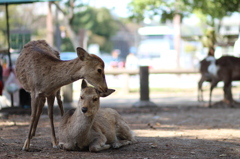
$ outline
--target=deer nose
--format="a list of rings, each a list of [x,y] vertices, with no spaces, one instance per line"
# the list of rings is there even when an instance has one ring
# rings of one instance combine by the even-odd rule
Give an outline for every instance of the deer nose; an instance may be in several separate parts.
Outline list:
[[[85,113],[88,111],[88,108],[84,107],[82,107],[82,112]]]

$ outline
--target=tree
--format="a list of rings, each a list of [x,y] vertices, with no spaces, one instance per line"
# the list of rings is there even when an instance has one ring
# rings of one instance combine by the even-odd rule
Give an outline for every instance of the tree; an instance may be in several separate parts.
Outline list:
[[[129,3],[128,7],[129,11],[133,14],[128,18],[137,20],[139,22],[146,18],[152,18],[155,16],[159,16],[161,21],[164,22],[167,20],[172,20],[176,13],[181,15],[181,17],[186,16],[189,14],[185,5],[183,0],[170,1],[168,0],[133,0]]]
[[[221,26],[221,22],[224,17],[226,16],[230,16],[232,13],[240,11],[240,1],[238,0],[234,0],[230,1],[226,0],[183,0],[186,5],[191,6],[189,12],[192,12],[196,14],[201,19],[202,23],[204,23],[209,27],[203,31],[204,33],[202,40],[204,46],[210,48],[214,48],[216,42],[220,42],[222,38],[219,32]],[[239,27],[239,32],[240,30],[240,25]]]
[[[131,18],[134,18],[138,20],[142,20],[146,16],[153,16],[159,14],[162,18],[162,20],[168,18],[172,19],[174,15],[179,14],[183,15],[187,15],[191,13],[195,13],[200,17],[202,21],[206,22],[207,25],[212,27],[211,31],[206,29],[203,42],[204,46],[209,47],[209,49],[214,47],[217,41],[216,37],[217,37],[216,32],[218,32],[220,27],[215,25],[217,25],[216,22],[218,20],[220,25],[223,17],[231,15],[234,12],[240,12],[240,0],[234,0],[231,1],[227,0],[177,0],[173,1],[163,0],[132,0],[129,7],[132,12]],[[228,95],[228,100],[232,100],[232,94]],[[217,27],[218,29],[213,29]]]
[[[187,15],[187,12],[185,12],[187,9],[182,0],[171,1],[167,0],[132,0],[128,7],[132,14],[129,19],[136,19],[138,22],[142,20],[147,17],[152,18],[157,15],[159,16],[161,21],[164,22],[167,20],[173,20],[174,28],[175,32],[174,41],[174,47],[177,53],[177,67],[180,67],[180,40],[181,31],[180,25],[182,17]]]
[[[63,24],[65,27],[67,31],[70,40],[75,48],[79,46],[79,38],[78,34],[79,32],[79,28],[88,30],[89,38],[89,43],[97,43],[100,45],[100,49],[105,51],[109,51],[111,47],[110,39],[116,32],[118,28],[117,29],[117,24],[116,22],[110,13],[108,9],[104,8],[96,8],[90,7],[82,2],[73,0],[69,0],[63,5],[65,6],[61,6],[58,2],[54,2],[54,3],[64,16],[63,20]]]
[[[9,21],[10,31],[13,30],[27,30],[31,31],[31,35],[40,39],[44,38],[45,34],[46,22],[45,24],[46,19],[44,15],[40,15],[35,13],[37,5],[38,4],[32,3],[34,4],[9,5]],[[1,48],[5,48],[7,47],[6,32],[6,13],[5,6],[0,6],[0,15],[1,13],[0,19],[0,23],[3,25],[0,25],[0,46]]]
[[[72,25],[75,32],[78,32],[79,27],[88,30],[89,42],[89,44],[94,43],[99,44],[100,48],[101,51],[110,52],[112,49],[111,37],[117,32],[118,28],[117,22],[112,16],[109,10],[105,8],[95,8],[88,6],[86,6],[85,10],[80,12],[75,13],[75,18],[73,19],[73,23]]]
[[[168,19],[172,20],[174,16],[179,15],[181,15],[181,19],[193,13],[197,14],[201,19],[203,21],[213,28],[217,27],[216,26],[215,22],[217,21],[216,20],[222,21],[221,20],[224,16],[228,16],[232,14],[233,12],[237,12],[240,11],[240,1],[238,0],[231,0],[233,1],[225,0],[177,0],[173,1],[163,0],[132,0],[132,1],[129,5],[129,9],[132,13],[133,14],[129,17],[132,19],[137,19],[135,20],[140,21],[147,17],[152,17],[156,15],[160,15],[161,21],[164,21]],[[210,31],[212,33],[215,34],[210,36],[213,37],[214,37],[216,33],[208,30],[204,30],[205,35],[205,39],[206,38],[210,37],[208,35]],[[213,38],[211,39],[207,39],[213,43],[207,46],[211,48],[213,44],[214,46],[217,39]],[[218,29],[217,32],[219,31]]]

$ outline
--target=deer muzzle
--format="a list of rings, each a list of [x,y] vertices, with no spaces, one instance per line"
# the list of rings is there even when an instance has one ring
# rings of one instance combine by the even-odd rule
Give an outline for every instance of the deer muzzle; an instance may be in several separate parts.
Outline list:
[[[81,109],[83,113],[85,113],[89,110],[88,109],[87,107],[82,107],[82,109]]]

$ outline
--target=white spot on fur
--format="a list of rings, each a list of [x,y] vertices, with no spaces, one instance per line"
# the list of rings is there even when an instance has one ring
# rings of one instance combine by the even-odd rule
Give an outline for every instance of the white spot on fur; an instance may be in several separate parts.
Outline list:
[[[200,72],[201,65],[200,61],[196,66],[196,67]]]
[[[213,56],[208,56],[206,59],[206,61],[213,62],[217,61],[216,60]]]
[[[211,63],[208,68],[208,72],[213,75],[217,77],[217,73],[219,69],[219,66],[216,65],[215,62],[211,62]]]

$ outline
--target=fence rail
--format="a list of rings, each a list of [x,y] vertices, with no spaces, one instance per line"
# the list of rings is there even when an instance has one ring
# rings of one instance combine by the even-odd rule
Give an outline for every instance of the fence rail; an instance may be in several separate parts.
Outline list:
[[[120,90],[124,93],[129,93],[129,84],[130,76],[133,75],[138,75],[139,73],[139,69],[129,70],[131,69],[121,69],[115,68],[117,69],[106,69],[105,71],[105,75],[122,75],[123,80],[121,81],[125,84],[123,84],[123,88]],[[196,70],[190,69],[173,69],[169,70],[163,69],[149,69],[149,74],[181,74],[198,74],[199,72],[199,71],[195,69]]]
[[[188,69],[173,69],[169,70],[163,69],[149,69],[149,74],[196,74],[200,72],[198,70]],[[105,72],[106,75],[116,75],[123,74],[134,75],[139,74],[139,69],[129,70],[131,69],[120,69],[116,68],[118,69],[106,69]]]

